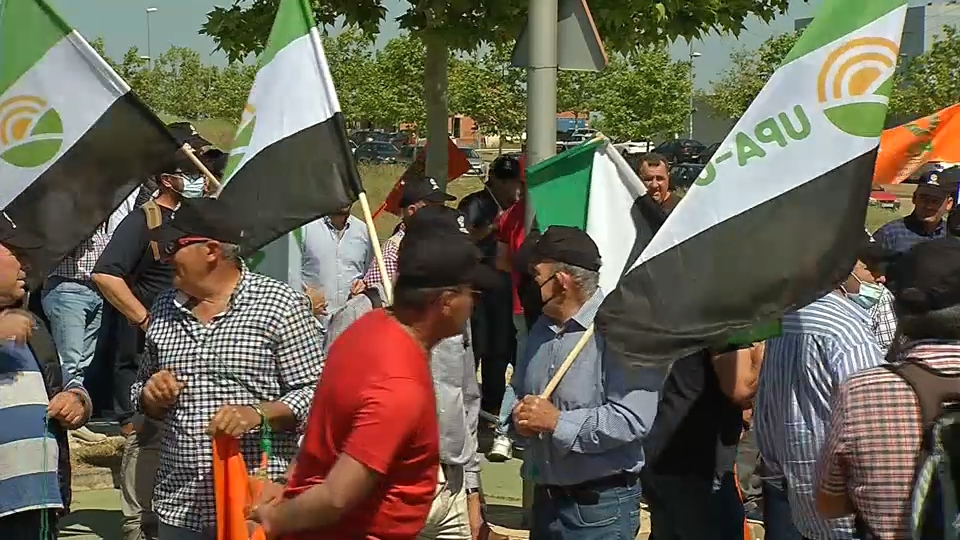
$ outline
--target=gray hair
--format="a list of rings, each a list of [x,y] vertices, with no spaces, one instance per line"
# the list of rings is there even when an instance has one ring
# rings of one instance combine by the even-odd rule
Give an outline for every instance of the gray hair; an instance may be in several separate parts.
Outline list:
[[[222,254],[222,258],[227,261],[233,262],[239,265],[242,260],[242,252],[239,245],[227,243],[221,243]]]
[[[960,340],[960,305],[954,305],[949,307],[916,315],[898,312],[898,333],[905,337],[909,341],[925,339]]]
[[[561,272],[569,275],[577,286],[585,295],[590,296],[594,295],[599,288],[599,272],[590,270],[568,264],[558,262],[554,264],[554,271],[558,273]]]

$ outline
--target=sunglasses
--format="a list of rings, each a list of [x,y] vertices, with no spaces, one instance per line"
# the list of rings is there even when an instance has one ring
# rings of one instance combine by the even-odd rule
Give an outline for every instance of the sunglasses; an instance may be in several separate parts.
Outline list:
[[[208,242],[211,239],[203,237],[188,236],[169,242],[164,246],[163,251],[164,257],[168,260],[173,257],[177,251],[192,245]]]

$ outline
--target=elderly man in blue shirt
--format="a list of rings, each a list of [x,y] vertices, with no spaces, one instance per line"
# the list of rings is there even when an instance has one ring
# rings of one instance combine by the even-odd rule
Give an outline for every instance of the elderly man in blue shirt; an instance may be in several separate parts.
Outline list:
[[[533,250],[531,271],[541,291],[543,314],[530,330],[525,350],[518,362],[511,383],[518,396],[524,396],[512,412],[512,430],[526,441],[522,475],[535,484],[530,540],[551,539],[635,539],[639,529],[640,489],[637,476],[644,462],[641,441],[652,425],[657,408],[658,395],[665,373],[652,370],[629,376],[606,348],[602,335],[592,336],[549,399],[539,397],[554,374],[590,326],[604,297],[597,284],[601,260],[596,244],[584,232],[570,227],[554,226],[547,229]]]
[[[885,249],[897,253],[903,253],[919,243],[943,237],[947,234],[944,219],[955,205],[960,177],[960,168],[952,168],[944,171],[930,171],[924,174],[918,179],[917,186],[912,198],[914,209],[910,215],[887,223],[874,233],[875,241]]]

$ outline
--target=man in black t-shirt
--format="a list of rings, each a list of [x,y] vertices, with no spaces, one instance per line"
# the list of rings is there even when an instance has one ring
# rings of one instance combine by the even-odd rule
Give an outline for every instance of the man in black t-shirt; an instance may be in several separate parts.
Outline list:
[[[742,538],[744,529],[744,509],[739,497],[734,471],[737,448],[741,434],[743,409],[748,408],[756,387],[763,346],[715,354],[702,351],[676,361],[663,385],[657,415],[650,432],[643,441],[646,465],[641,475],[644,496],[648,504],[651,518],[651,538],[658,540],[725,540]]]
[[[159,459],[160,425],[134,417],[129,390],[136,379],[144,343],[144,332],[149,321],[149,310],[158,294],[172,286],[174,269],[162,256],[162,247],[153,240],[160,226],[171,219],[174,211],[184,197],[203,195],[204,179],[188,158],[177,152],[176,156],[157,178],[158,196],[130,213],[121,221],[95,266],[92,278],[105,299],[99,343],[104,362],[113,367],[113,390],[115,411],[122,435],[127,437],[121,467],[121,502],[123,540],[137,540],[155,537],[156,522],[150,511],[156,467]]]
[[[482,409],[493,415],[498,415],[506,384],[505,375],[507,365],[513,363],[516,349],[515,332],[512,319],[512,284],[508,273],[498,271],[501,279],[499,288],[484,290],[475,306],[471,322],[475,358],[480,364],[482,383]],[[464,215],[467,227],[481,251],[483,263],[496,269],[496,257],[497,247],[496,224],[502,211],[517,202],[522,186],[520,163],[514,156],[500,156],[490,166],[488,180],[484,188],[463,198],[457,208]]]

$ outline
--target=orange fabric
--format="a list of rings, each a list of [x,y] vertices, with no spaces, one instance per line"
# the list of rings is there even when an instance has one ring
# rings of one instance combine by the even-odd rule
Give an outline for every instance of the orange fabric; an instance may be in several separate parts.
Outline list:
[[[427,144],[423,150],[418,152],[415,160],[402,175],[384,201],[373,215],[375,219],[383,210],[399,216],[399,203],[404,183],[415,178],[423,178],[425,174],[425,165]],[[449,183],[457,179],[470,170],[470,164],[466,156],[459,149],[452,139],[448,139],[448,175],[447,182]]]
[[[217,540],[267,540],[263,528],[256,526],[252,531],[248,528],[247,517],[262,488],[262,483],[255,478],[250,478],[242,455],[239,450],[239,443],[237,439],[225,436],[218,436],[213,443],[213,475],[215,491],[217,522]]]
[[[960,104],[956,104],[924,118],[887,130],[882,133],[873,182],[877,184],[895,184],[900,183],[928,162],[960,162]]]
[[[743,502],[743,497],[739,481],[739,474],[738,476],[736,465],[734,465],[734,471],[733,471],[735,483],[739,499],[742,506]],[[751,529],[745,515],[743,523],[743,536],[744,540],[751,540],[752,538]]]

